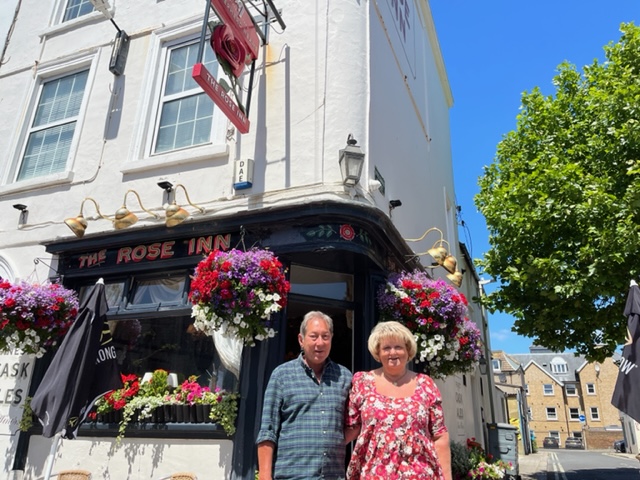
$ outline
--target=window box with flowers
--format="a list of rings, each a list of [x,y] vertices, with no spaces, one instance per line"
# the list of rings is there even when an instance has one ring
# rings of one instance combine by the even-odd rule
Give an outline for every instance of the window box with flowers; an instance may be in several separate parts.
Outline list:
[[[467,300],[464,295],[441,279],[432,279],[423,272],[416,271],[392,274],[380,289],[377,298],[382,320],[395,320],[404,324],[414,334],[417,344],[416,362],[420,364],[425,372],[436,378],[443,378],[449,375],[472,370],[481,357],[481,333],[475,324],[468,319]]]
[[[175,389],[169,386],[167,381],[169,374],[164,370],[155,370],[148,382],[143,382],[134,375],[122,375],[124,387],[106,394],[96,402],[95,410],[88,416],[92,421],[106,423],[118,423],[117,444],[126,434],[130,425],[159,424],[216,423],[230,436],[235,433],[235,422],[237,414],[237,394],[217,388],[212,391],[209,387],[198,384],[197,377],[191,376]]]
[[[39,358],[43,356],[45,352],[58,344],[63,336],[67,333],[78,312],[78,300],[75,292],[55,283],[43,284],[32,284],[25,282],[13,283],[0,279],[0,351],[8,352],[16,349],[28,354],[33,354]]]

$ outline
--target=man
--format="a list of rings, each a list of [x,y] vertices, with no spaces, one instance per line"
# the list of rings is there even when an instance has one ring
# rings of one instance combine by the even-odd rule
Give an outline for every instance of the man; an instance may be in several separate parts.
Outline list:
[[[345,468],[344,413],[352,376],[348,369],[331,361],[329,357],[333,333],[333,320],[320,311],[310,311],[303,319],[298,337],[302,352],[299,357],[281,365],[272,372],[265,394],[260,431],[257,438],[259,470],[259,480],[308,480],[315,479],[336,480],[345,478]]]

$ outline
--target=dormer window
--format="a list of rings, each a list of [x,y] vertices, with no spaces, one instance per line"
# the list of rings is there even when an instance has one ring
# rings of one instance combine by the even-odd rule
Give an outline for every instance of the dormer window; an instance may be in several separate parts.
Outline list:
[[[551,362],[551,369],[552,373],[560,374],[562,373],[566,373],[568,372],[568,368],[567,364],[565,360],[559,357],[555,357]]]

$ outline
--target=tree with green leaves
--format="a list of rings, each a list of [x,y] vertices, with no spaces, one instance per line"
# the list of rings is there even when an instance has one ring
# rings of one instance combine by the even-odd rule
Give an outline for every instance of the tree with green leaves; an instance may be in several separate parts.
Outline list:
[[[500,286],[483,299],[490,311],[500,310],[515,316],[514,332],[534,339],[537,344],[556,350],[573,349],[595,360],[609,356],[626,337],[626,319],[623,314],[630,281],[640,274],[640,27],[622,23],[620,40],[605,47],[606,61],[585,66],[580,72],[570,63],[561,64],[553,81],[556,94],[545,97],[538,88],[524,93],[516,129],[506,134],[498,145],[495,159],[479,179],[480,190],[474,202],[485,217],[489,231],[490,249],[478,263],[484,272],[497,280]]]

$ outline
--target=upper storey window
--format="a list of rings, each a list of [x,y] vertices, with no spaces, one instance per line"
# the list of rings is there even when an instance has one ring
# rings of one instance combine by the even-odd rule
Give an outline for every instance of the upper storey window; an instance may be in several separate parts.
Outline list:
[[[191,73],[192,67],[197,62],[198,42],[167,47],[165,74],[160,101],[160,112],[154,144],[154,153],[160,153],[208,143],[211,139],[214,111],[213,101],[205,94],[192,78]],[[215,56],[211,48],[206,48],[204,56],[204,64],[210,72],[216,72],[216,66]]]
[[[17,177],[18,181],[65,171],[84,96],[89,70],[85,70],[55,79],[43,82],[32,122],[27,135],[27,140]]]
[[[568,371],[568,367],[566,362],[564,359],[556,357],[551,362],[551,367],[552,373],[560,374],[561,373],[567,373]]]
[[[94,7],[89,0],[68,0],[66,4],[63,19],[62,21],[65,22],[72,20],[91,13],[94,11]]]

